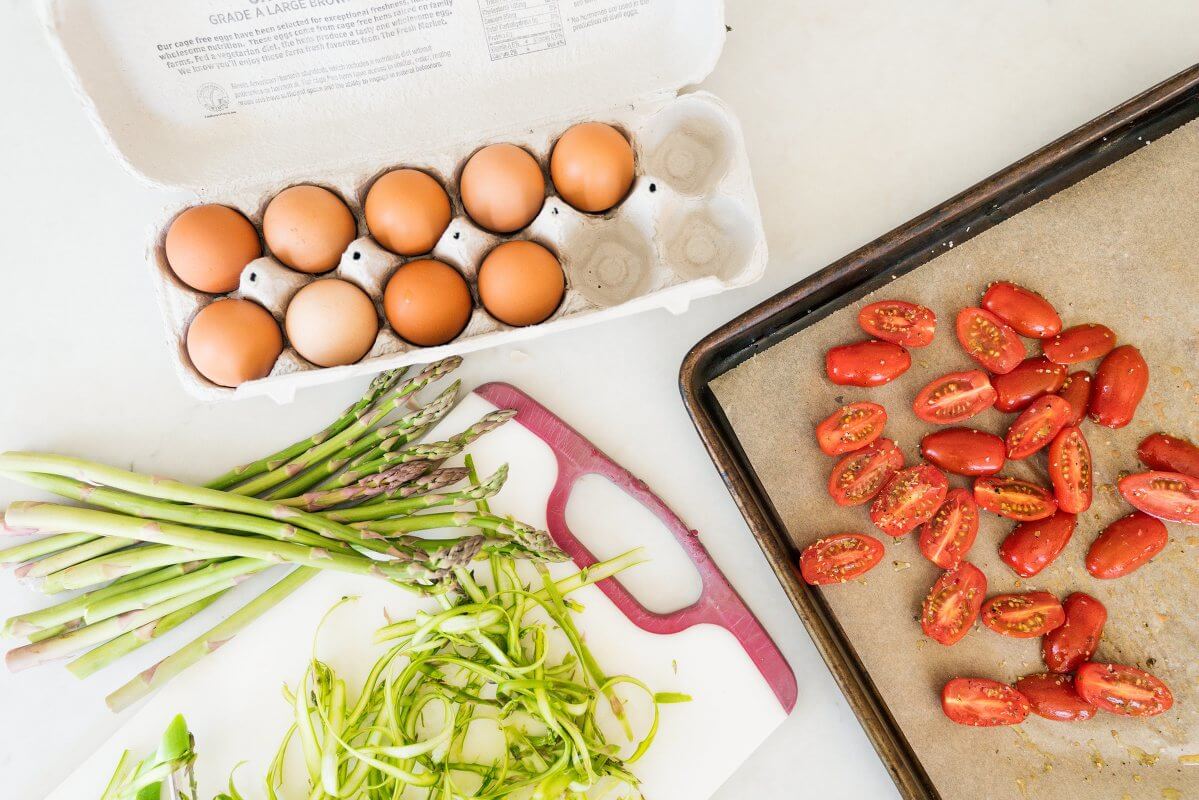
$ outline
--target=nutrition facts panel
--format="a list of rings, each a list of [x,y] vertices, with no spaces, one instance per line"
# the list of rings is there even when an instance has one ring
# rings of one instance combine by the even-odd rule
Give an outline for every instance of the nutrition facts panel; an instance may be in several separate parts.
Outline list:
[[[490,56],[494,61],[563,46],[565,42],[563,20],[558,0],[478,0]]]

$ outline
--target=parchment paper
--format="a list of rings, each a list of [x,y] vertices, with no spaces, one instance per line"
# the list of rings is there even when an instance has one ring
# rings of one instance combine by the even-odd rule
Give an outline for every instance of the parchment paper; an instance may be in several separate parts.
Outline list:
[[[1199,767],[1179,758],[1199,752],[1199,527],[1170,524],[1170,545],[1152,562],[1127,578],[1097,581],[1084,570],[1082,558],[1102,527],[1131,511],[1113,487],[1121,472],[1139,470],[1134,448],[1144,436],[1159,429],[1199,441],[1199,127],[1192,123],[926,264],[882,289],[758,355],[713,382],[714,391],[798,549],[827,533],[862,530],[887,542],[886,560],[859,582],[823,589],[832,610],[945,800],[1199,798]],[[1095,459],[1096,497],[1061,557],[1041,574],[1024,582],[998,560],[997,545],[1015,524],[986,513],[969,559],[989,576],[988,594],[1042,588],[1063,597],[1073,590],[1085,591],[1104,601],[1110,615],[1096,659],[1138,665],[1161,677],[1175,693],[1175,708],[1152,720],[1134,720],[1103,713],[1085,723],[1056,723],[1032,716],[1021,726],[975,730],[949,723],[940,712],[939,691],[953,676],[982,676],[1007,681],[1044,670],[1038,640],[1020,641],[1000,636],[979,625],[958,645],[946,648],[924,637],[917,621],[922,599],[940,571],[919,554],[915,533],[895,543],[872,527],[865,507],[839,508],[824,489],[834,460],[818,452],[812,426],[845,402],[867,399],[883,403],[890,416],[885,434],[899,443],[910,465],[919,459],[918,439],[934,427],[916,420],[910,404],[919,387],[942,373],[974,367],[953,336],[953,319],[960,308],[977,303],[989,280],[1010,279],[1043,293],[1058,308],[1066,325],[1098,321],[1113,328],[1121,341],[1138,345],[1150,365],[1150,386],[1133,423],[1119,432],[1083,423]],[[823,375],[823,354],[829,346],[865,338],[855,321],[860,306],[887,297],[924,303],[939,315],[935,343],[913,352],[913,368],[890,385],[873,389],[833,386]],[[1005,468],[1006,473],[1048,483],[1043,453]],[[1013,417],[991,410],[963,424],[1002,434]]]

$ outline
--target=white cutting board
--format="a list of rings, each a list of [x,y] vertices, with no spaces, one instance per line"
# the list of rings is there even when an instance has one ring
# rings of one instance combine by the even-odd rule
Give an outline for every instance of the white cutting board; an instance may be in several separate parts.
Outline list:
[[[311,656],[317,622],[342,596],[356,595],[359,599],[338,609],[321,631],[317,654],[356,686],[382,650],[370,643],[373,632],[388,619],[403,619],[427,603],[383,582],[327,572],[308,583],[233,640],[150,697],[112,737],[49,796],[49,800],[94,800],[104,788],[123,749],[148,753],[173,715],[182,712],[197,740],[196,776],[203,799],[225,788],[231,768],[244,761],[237,774],[239,788],[249,800],[263,797],[262,777],[291,719],[280,691],[284,682],[295,685]],[[727,630],[703,624],[668,636],[649,633],[636,626],[595,586],[571,595],[586,606],[577,623],[608,674],[626,673],[640,678],[656,691],[684,692],[695,698],[691,703],[664,706],[656,744],[635,767],[647,800],[706,800],[784,719],[787,713],[740,643]],[[575,534],[600,560],[642,545],[652,561],[627,572],[623,584],[649,610],[663,614],[690,605],[700,593],[700,578],[685,554],[658,519],[604,478],[589,476],[578,483],[567,506],[567,521]],[[509,482],[491,502],[493,510],[545,528],[547,501],[559,471],[553,450],[514,420],[470,446],[479,470],[484,476],[505,462],[511,466]],[[459,431],[496,406],[471,393],[429,437],[430,442]],[[554,565],[555,574],[569,574],[574,564]]]

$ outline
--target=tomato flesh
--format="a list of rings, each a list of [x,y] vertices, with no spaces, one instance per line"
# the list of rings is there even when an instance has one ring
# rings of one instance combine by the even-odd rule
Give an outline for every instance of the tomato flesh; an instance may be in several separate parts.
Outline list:
[[[873,338],[894,343],[906,347],[925,347],[933,341],[936,327],[936,315],[930,308],[904,301],[888,300],[869,304],[860,310],[858,320],[863,330]]]
[[[1021,577],[1033,577],[1056,559],[1071,539],[1077,523],[1076,515],[1059,511],[1044,519],[1022,522],[1004,539],[999,548],[999,554],[1002,561]]]
[[[1026,719],[1030,711],[1029,701],[1018,691],[1010,686],[993,680],[977,678],[955,678],[946,683],[942,691],[942,710],[946,717],[958,724],[976,727],[991,727],[1018,724]]]
[[[1018,416],[1009,429],[1006,437],[1007,455],[1008,459],[1017,460],[1027,458],[1052,442],[1065,425],[1071,413],[1070,405],[1060,397],[1050,394],[1038,398],[1023,412]]]
[[[997,394],[995,408],[1000,411],[1007,412],[1019,411],[1024,409],[1037,398],[1043,395],[1058,392],[1066,381],[1066,368],[1062,365],[1056,364],[1043,357],[1026,358],[1011,372],[995,376],[992,382]]]
[[[1063,604],[1065,622],[1045,635],[1042,642],[1042,655],[1047,668],[1056,673],[1070,673],[1086,662],[1090,660],[1098,646],[1107,617],[1107,610],[1100,601],[1085,593],[1075,592],[1068,596]]]
[[[878,404],[869,402],[856,402],[843,407],[818,424],[816,430],[818,445],[826,455],[839,455],[865,447],[880,436],[887,420],[886,408]]]
[[[996,393],[986,373],[979,370],[972,370],[947,374],[929,383],[920,390],[913,404],[913,410],[917,417],[924,421],[936,424],[950,424],[962,421],[984,411],[995,403]]]
[[[994,314],[981,308],[969,307],[959,312],[956,321],[957,338],[967,354],[991,373],[1002,374],[1012,371],[1025,357],[1025,349],[1016,332]]]
[[[1044,355],[1052,361],[1065,365],[1071,365],[1103,357],[1113,350],[1116,342],[1115,334],[1105,326],[1097,324],[1085,324],[1072,327],[1043,342],[1042,347]]]
[[[1118,481],[1118,487],[1121,495],[1133,506],[1146,514],[1164,520],[1199,525],[1199,478],[1175,472],[1153,471],[1126,476]]]
[[[864,448],[848,454],[835,466],[829,479],[828,488],[829,494],[838,505],[845,506],[861,505],[873,499],[887,482],[904,464],[903,454],[891,439],[881,438]]]
[[[945,498],[948,490],[948,482],[944,474],[933,466],[921,464],[898,471],[885,486],[872,503],[870,516],[875,525],[883,532],[893,537],[900,537],[909,533],[918,526],[930,520]]]
[[[1006,461],[1006,449],[1004,440],[993,434],[969,428],[957,427],[930,432],[921,439],[921,452],[925,459],[949,473],[969,476],[991,475],[999,472]]]
[[[1066,722],[1087,720],[1095,716],[1098,710],[1095,706],[1079,697],[1075,690],[1073,677],[1069,675],[1048,673],[1042,673],[1022,678],[1015,683],[1016,690],[1028,700],[1031,712],[1049,720]]]
[[[933,516],[921,529],[918,542],[921,553],[930,561],[943,569],[952,570],[959,565],[976,540],[979,524],[978,507],[969,491],[958,487],[948,492],[945,500]]]
[[[1075,690],[1080,698],[1104,711],[1125,716],[1144,717],[1157,716],[1173,706],[1173,696],[1166,684],[1149,673],[1131,666],[1107,663],[1088,662],[1079,667],[1075,676]]]
[[[1180,473],[1194,477],[1199,477],[1199,447],[1187,440],[1161,433],[1153,433],[1140,443],[1137,453],[1140,459],[1150,470]]]
[[[1062,320],[1052,305],[1038,293],[1008,281],[1001,281],[990,284],[981,302],[982,307],[997,316],[1020,334],[1032,338],[1042,339],[1056,335],[1062,328]]]
[[[1091,545],[1085,560],[1086,569],[1094,577],[1101,579],[1114,579],[1127,575],[1143,566],[1168,545],[1168,530],[1162,521],[1139,511],[1115,521],[1103,530]]]
[[[1018,521],[1031,521],[1043,519],[1052,515],[1057,509],[1056,502],[1050,492],[1043,487],[1024,480],[998,475],[977,477],[973,486],[974,499],[980,507],[1004,517]]]
[[[963,561],[957,568],[944,572],[933,585],[923,603],[921,617],[922,631],[935,641],[947,646],[955,644],[967,634],[977,618],[986,593],[987,583],[985,575],[976,567],[968,562]]]
[[[1071,410],[1067,425],[1079,425],[1086,417],[1089,410],[1089,402],[1092,384],[1092,379],[1090,373],[1083,371],[1076,371],[1068,375],[1058,394],[1070,404]]]
[[[1138,349],[1130,345],[1123,345],[1113,350],[1104,358],[1096,372],[1090,399],[1089,415],[1092,422],[1110,428],[1123,428],[1131,422],[1148,386],[1149,374],[1148,366]]]
[[[1036,591],[1023,593],[1001,594],[988,599],[981,608],[981,619],[984,625],[1002,635],[1014,638],[1036,638],[1060,626],[1065,620],[1065,613],[1059,600],[1049,592]]]
[[[1048,455],[1049,473],[1058,507],[1063,511],[1076,514],[1081,513],[1091,506],[1093,494],[1093,473],[1090,449],[1080,428],[1069,426],[1062,429],[1052,441]]]
[[[831,348],[827,351],[825,360],[827,377],[835,384],[863,387],[874,387],[888,383],[906,372],[911,364],[911,358],[906,349],[892,342],[869,340]]]
[[[799,559],[801,576],[810,585],[825,585],[845,582],[864,575],[881,561],[884,553],[884,546],[879,540],[868,535],[856,533],[845,533],[822,538],[805,548]]]

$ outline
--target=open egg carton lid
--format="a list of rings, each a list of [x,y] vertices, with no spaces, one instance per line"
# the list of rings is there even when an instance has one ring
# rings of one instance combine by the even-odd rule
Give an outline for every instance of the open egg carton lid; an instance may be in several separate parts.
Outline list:
[[[615,210],[617,235],[639,228],[657,260],[682,263],[672,278],[650,280],[639,297],[609,299],[578,291],[579,270],[613,267],[594,258],[573,270],[556,234],[586,243],[589,252],[609,243],[603,218],[580,214],[553,196],[522,238],[541,238],[558,251],[567,272],[569,293],[550,321],[523,329],[499,325],[478,308],[461,337],[438,348],[419,348],[403,343],[382,324],[379,340],[363,361],[343,367],[317,368],[287,348],[271,375],[231,390],[210,384],[191,367],[183,342],[190,319],[208,300],[167,274],[159,276],[158,293],[184,383],[195,396],[210,400],[264,394],[286,403],[297,389],[454,353],[462,353],[652,308],[682,312],[693,299],[756,281],[766,265],[765,241],[739,126],[722,102],[704,92],[678,96],[680,89],[703,80],[715,65],[725,38],[723,0],[204,0],[184,4],[145,0],[38,0],[46,27],[71,81],[111,151],[133,174],[158,187],[187,190],[203,200],[231,204],[259,224],[266,199],[293,183],[318,183],[339,192],[352,205],[363,235],[350,248],[382,251],[362,264],[347,261],[329,275],[357,282],[379,305],[380,276],[407,260],[388,254],[367,238],[360,203],[365,186],[387,168],[410,165],[433,173],[452,191],[463,157],[487,142],[509,141],[527,148],[545,165],[555,137],[575,122],[593,119],[614,123],[631,135],[639,162],[633,194]],[[456,220],[434,252],[471,278],[479,257],[499,239],[469,224],[455,195]],[[278,319],[299,281],[288,279],[250,288],[270,264],[250,264],[237,294],[264,304]],[[150,266],[162,273],[161,238],[178,205],[153,224]],[[733,254],[705,251],[727,246],[702,235],[707,225],[730,226]],[[735,267],[688,274],[688,261],[735,262]],[[673,146],[675,138],[700,141],[699,149]],[[704,136],[724,137],[705,152]],[[694,157],[728,163],[691,163]],[[623,257],[618,241],[612,262]]]

